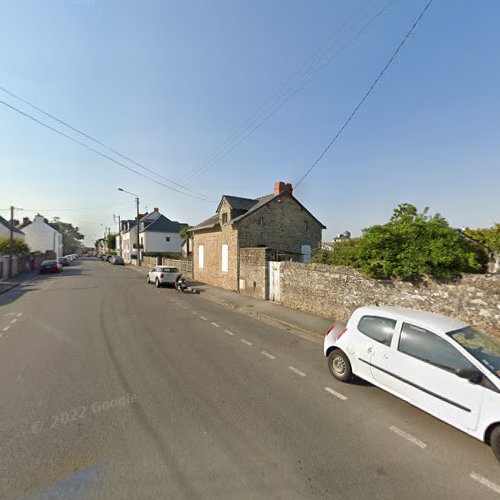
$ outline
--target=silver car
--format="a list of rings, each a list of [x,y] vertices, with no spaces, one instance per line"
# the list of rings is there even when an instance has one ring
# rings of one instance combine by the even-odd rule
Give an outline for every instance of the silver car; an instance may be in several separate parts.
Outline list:
[[[154,283],[158,287],[165,285],[170,285],[174,286],[177,278],[180,274],[178,269],[174,267],[166,266],[157,266],[149,271],[147,275],[146,281],[149,285],[149,283]]]

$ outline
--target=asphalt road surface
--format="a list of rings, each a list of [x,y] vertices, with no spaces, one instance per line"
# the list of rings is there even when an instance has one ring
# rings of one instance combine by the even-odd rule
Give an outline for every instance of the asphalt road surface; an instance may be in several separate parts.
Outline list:
[[[0,498],[260,499],[414,499],[500,499],[500,466],[487,446],[370,385],[361,382],[349,385],[336,382],[330,375],[318,345],[207,300],[200,295],[183,295],[172,289],[155,289],[139,271],[85,258],[58,275],[39,276],[0,297]]]

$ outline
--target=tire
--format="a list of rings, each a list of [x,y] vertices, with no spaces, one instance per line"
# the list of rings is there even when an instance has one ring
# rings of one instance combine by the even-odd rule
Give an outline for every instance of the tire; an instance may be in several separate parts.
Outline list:
[[[497,425],[493,430],[491,433],[490,438],[490,444],[493,452],[498,461],[500,462],[500,425]]]
[[[146,283],[149,284],[150,284],[150,282],[149,273],[146,278]]]
[[[156,287],[159,288],[161,287],[160,280],[159,282],[158,277],[155,282]]]
[[[344,382],[350,381],[353,377],[351,365],[349,360],[346,354],[342,350],[338,349],[334,349],[328,356],[328,366],[331,373],[337,380]]]

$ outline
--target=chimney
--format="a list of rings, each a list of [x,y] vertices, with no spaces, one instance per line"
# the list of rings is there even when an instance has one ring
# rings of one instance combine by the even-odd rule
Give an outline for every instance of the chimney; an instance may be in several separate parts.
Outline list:
[[[158,212],[159,210],[156,206],[153,210],[154,212]]]
[[[23,225],[26,225],[30,223],[30,221],[29,217],[23,217]]]
[[[276,181],[274,187],[274,194],[277,195],[281,193],[292,194],[293,192],[293,188],[291,184],[280,181]]]

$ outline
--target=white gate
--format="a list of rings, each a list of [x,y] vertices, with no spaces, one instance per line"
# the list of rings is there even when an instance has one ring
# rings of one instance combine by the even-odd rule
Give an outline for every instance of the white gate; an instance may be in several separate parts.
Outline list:
[[[273,301],[280,302],[280,262],[270,261],[268,262],[269,282],[269,300]]]

